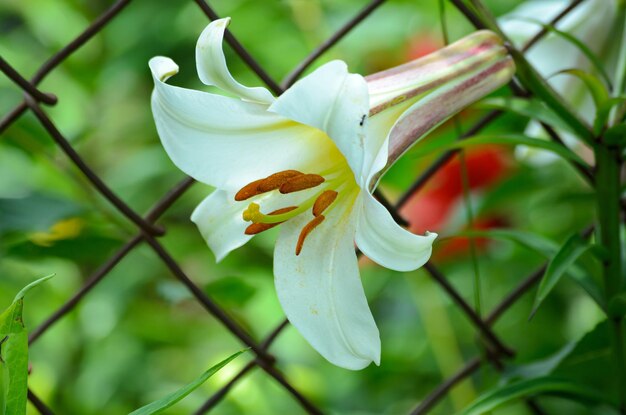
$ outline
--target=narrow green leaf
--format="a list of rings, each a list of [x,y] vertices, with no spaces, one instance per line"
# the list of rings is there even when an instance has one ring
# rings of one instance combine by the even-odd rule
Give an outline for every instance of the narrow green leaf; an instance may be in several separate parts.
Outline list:
[[[237,357],[246,351],[248,349],[237,352],[209,369],[192,382],[172,393],[160,399],[134,411],[130,415],[148,415],[157,414],[174,405],[200,386],[207,380],[225,366]]]
[[[504,97],[494,97],[483,100],[476,104],[476,107],[481,108],[496,109],[513,112],[519,115],[545,123],[558,129],[575,133],[564,121],[542,102],[534,98]]]
[[[577,233],[568,238],[568,239],[554,256],[549,263],[545,273],[543,276],[536,294],[534,304],[529,319],[532,318],[541,304],[556,285],[569,268],[573,266],[577,259],[592,246]]]
[[[487,238],[505,240],[512,242],[536,252],[546,258],[553,258],[559,250],[559,245],[550,239],[537,234],[513,229],[491,229],[489,230],[476,230],[466,231],[453,235],[457,236],[482,237]],[[602,290],[590,275],[583,267],[573,264],[566,272],[575,282],[579,284],[602,309],[606,309],[606,305],[603,297]],[[591,245],[589,249],[594,250],[598,245]]]
[[[579,69],[567,69],[558,73],[564,73],[572,75],[578,78],[586,85],[590,92],[597,108],[599,108],[602,104],[604,102],[608,100],[610,96],[608,91],[605,85],[594,75]]]
[[[52,278],[56,275],[56,273],[52,273],[37,280],[29,284],[22,289],[16,296],[14,300],[14,302],[18,301],[18,300],[23,298],[27,292],[44,282]]]
[[[457,415],[481,415],[512,401],[522,398],[539,394],[555,394],[567,396],[576,400],[598,402],[602,401],[602,398],[596,393],[586,387],[582,387],[573,382],[550,377],[545,377],[526,380],[509,385],[498,387],[482,395]]]
[[[594,128],[598,127],[597,128],[598,135],[606,125],[607,127],[609,117],[614,106],[622,106],[626,100],[626,97],[619,96],[610,98],[603,103],[600,108],[597,109],[596,124],[595,122]]]
[[[555,113],[575,131],[577,136],[588,144],[593,145],[593,133],[585,121],[582,120],[570,107],[537,72],[528,62],[523,54],[514,48],[509,50],[511,55],[515,61],[517,70],[516,74],[525,87],[535,94],[541,100]]]
[[[536,19],[525,17],[519,17],[516,19],[527,21],[541,26],[546,30],[551,32],[561,37],[565,40],[571,43],[578,48],[581,53],[586,57],[595,69],[602,77],[608,88],[612,88],[611,80],[607,73],[601,60],[587,45],[571,34],[560,30],[553,26],[554,25],[544,23]]]
[[[583,165],[587,165],[579,156],[567,148],[556,143],[542,139],[529,137],[521,134],[508,134],[486,135],[478,135],[459,141],[450,142],[433,148],[429,147],[415,149],[411,154],[415,157],[422,157],[436,151],[446,151],[456,149],[467,148],[489,144],[514,145],[525,145],[531,147],[535,147],[550,151],[560,156],[565,159],[579,163]]]

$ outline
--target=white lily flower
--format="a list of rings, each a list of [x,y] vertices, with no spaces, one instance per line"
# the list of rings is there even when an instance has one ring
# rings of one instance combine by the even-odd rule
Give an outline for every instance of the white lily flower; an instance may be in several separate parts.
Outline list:
[[[180,88],[164,82],[179,70],[171,58],[155,57],[149,63],[156,84],[151,102],[158,133],[169,156],[180,169],[197,180],[218,188],[198,206],[191,216],[218,261],[262,231],[281,224],[274,257],[275,284],[279,300],[289,320],[318,352],[335,365],[356,370],[380,361],[380,337],[361,284],[354,245],[375,262],[393,270],[408,271],[417,269],[429,259],[436,234],[415,235],[400,227],[371,193],[382,170],[396,159],[409,145],[465,106],[510,80],[514,67],[499,39],[491,32],[480,32],[452,45],[441,52],[367,78],[348,72],[345,62],[332,61],[315,70],[275,99],[265,88],[249,88],[237,83],[228,71],[222,49],[223,33],[230,19],[214,20],[201,34],[196,48],[197,70],[202,83],[217,87],[232,97]]]
[[[526,53],[526,58],[547,81],[588,123],[592,124],[595,112],[593,102],[589,93],[581,81],[566,75],[552,76],[564,70],[575,68],[585,70],[591,69],[591,64],[577,46],[555,33],[549,33]],[[617,0],[588,0],[579,5],[557,23],[556,28],[573,36],[585,44],[608,64],[608,44],[617,13]],[[535,21],[547,24],[570,4],[570,0],[534,0],[525,2],[509,13],[499,18],[501,28],[509,37],[519,48],[542,28]],[[546,165],[558,159],[553,153],[518,145],[515,152],[518,157],[535,165]],[[530,122],[525,132],[530,136],[537,137],[546,135],[539,123]],[[569,146],[575,147],[579,141],[571,134],[565,131],[558,131]]]

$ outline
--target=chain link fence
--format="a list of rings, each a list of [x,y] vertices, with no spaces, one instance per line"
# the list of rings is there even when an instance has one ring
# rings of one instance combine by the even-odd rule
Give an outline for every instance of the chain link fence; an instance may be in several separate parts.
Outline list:
[[[202,415],[214,409],[236,384],[257,366],[286,390],[308,414],[320,414],[326,412],[299,391],[297,384],[287,378],[276,366],[277,357],[269,353],[270,346],[289,323],[285,320],[258,342],[193,281],[158,240],[166,231],[158,222],[176,200],[182,196],[194,183],[194,179],[186,178],[170,190],[144,215],[134,210],[111,189],[74,149],[46,112],[45,107],[58,104],[55,94],[38,90],[38,85],[64,61],[94,37],[128,6],[131,0],[119,0],[88,26],[81,34],[42,64],[30,80],[0,56],[0,70],[24,92],[24,99],[0,120],[0,133],[2,133],[28,111],[32,112],[50,137],[88,180],[95,189],[136,226],[136,234],[87,278],[81,288],[48,318],[30,333],[30,344],[37,342],[47,331],[75,308],[129,253],[142,244],[146,244],[153,250],[175,278],[189,290],[197,301],[234,336],[253,351],[256,357],[194,412]],[[428,395],[413,397],[418,403],[411,413],[416,415],[428,413],[454,386],[477,371],[484,365],[491,365],[498,370],[503,368],[503,360],[515,356],[515,351],[497,336],[492,327],[501,316],[540,280],[546,268],[542,266],[522,280],[486,317],[480,317],[431,261],[424,266],[426,270],[474,326],[482,342],[484,353],[469,360],[451,377],[445,380]],[[280,83],[273,79],[236,38],[233,33],[227,32],[225,40],[256,75],[277,95],[294,83],[313,63],[380,7],[384,7],[385,0],[373,0],[335,33],[312,52]],[[403,223],[398,211],[443,166],[455,157],[456,151],[449,151],[441,156],[421,174],[395,203],[385,200],[381,194],[376,195],[399,222]],[[462,139],[476,134],[503,114],[499,111],[492,111],[457,138]],[[41,414],[50,415],[54,413],[37,395],[35,391],[28,390],[28,399]],[[220,18],[210,4],[203,0],[194,0],[200,10],[210,21]],[[575,0],[550,23],[555,24],[582,1]],[[522,49],[522,53],[542,39],[547,30],[541,30]],[[510,87],[515,96],[527,94],[516,84],[511,82]],[[543,413],[534,401],[526,401],[528,407],[536,414]],[[452,1],[457,8],[471,16],[460,1]]]

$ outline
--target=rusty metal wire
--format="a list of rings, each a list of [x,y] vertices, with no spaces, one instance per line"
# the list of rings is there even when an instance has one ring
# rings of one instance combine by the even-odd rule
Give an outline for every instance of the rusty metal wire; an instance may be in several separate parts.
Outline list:
[[[86,28],[82,33],[42,64],[29,80],[0,56],[0,70],[24,92],[24,99],[0,120],[0,135],[29,109],[54,141],[101,195],[105,198],[124,216],[137,227],[137,234],[129,240],[91,275],[74,295],[30,334],[29,343],[33,343],[76,307],[83,298],[108,275],[114,267],[136,248],[144,243],[149,246],[177,280],[187,287],[197,301],[232,334],[255,353],[255,358],[198,409],[194,414],[203,414],[216,407],[236,383],[258,366],[289,392],[308,414],[320,414],[324,411],[304,396],[275,366],[276,358],[269,353],[270,346],[289,323],[285,319],[263,341],[258,342],[222,308],[199,288],[156,238],[165,234],[165,229],[155,223],[195,182],[190,178],[184,179],[160,199],[144,217],[124,202],[81,157],[58,129],[42,107],[57,104],[56,96],[38,89],[39,83],[61,63],[97,34],[127,6],[131,0],[118,0]],[[488,362],[501,369],[501,360],[513,356],[515,352],[507,346],[491,328],[499,317],[538,282],[545,269],[545,264],[527,277],[484,318],[478,315],[433,263],[429,262],[425,268],[434,280],[462,311],[476,328],[484,349],[486,358],[478,356],[470,360],[453,376],[445,380],[427,396],[417,399],[419,405],[410,413],[418,415],[427,413],[459,382],[468,377]],[[301,62],[280,83],[273,79],[244,47],[231,32],[226,32],[226,41],[255,74],[277,95],[291,85],[319,58],[382,5],[386,0],[372,0],[359,12]],[[378,192],[377,196],[400,223],[405,223],[398,211],[414,194],[420,190],[437,171],[454,157],[456,152],[452,151],[443,155],[420,175],[394,205]],[[467,130],[459,139],[474,135],[496,120],[502,113],[494,110]],[[29,388],[28,399],[41,414],[48,415],[55,413]],[[450,0],[477,27],[482,27],[482,23],[460,0]],[[220,18],[206,0],[193,0],[210,20]],[[584,0],[574,0],[550,23],[554,24]],[[547,34],[543,28],[521,50],[526,51]],[[529,401],[530,410],[540,414],[541,410]],[[512,89],[514,93],[520,93],[514,83]]]

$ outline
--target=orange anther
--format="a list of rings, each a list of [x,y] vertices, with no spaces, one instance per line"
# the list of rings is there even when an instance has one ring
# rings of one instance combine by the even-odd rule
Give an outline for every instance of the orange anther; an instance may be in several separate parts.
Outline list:
[[[255,235],[264,231],[272,228],[284,222],[279,222],[277,223],[254,223],[250,225],[246,228],[244,233],[247,235]],[[293,210],[297,208],[296,206],[291,206],[275,210],[267,215],[276,215],[286,213]]]
[[[246,185],[238,191],[234,197],[235,201],[242,201],[246,200],[251,197],[261,194],[262,192],[258,190],[258,186],[263,180],[257,180],[250,183]]]
[[[273,223],[269,224],[265,223],[253,223],[246,228],[244,233],[247,235],[255,235],[262,232],[272,228],[280,224],[281,223]]]
[[[286,170],[271,175],[263,179],[256,180],[246,185],[237,192],[235,196],[235,201],[243,201],[260,194],[277,189],[287,181],[295,177],[305,175],[297,170]]]
[[[261,192],[266,192],[274,190],[279,188],[283,184],[291,178],[304,175],[304,174],[298,171],[294,170],[286,170],[271,175],[264,179],[259,182],[258,189]]]
[[[325,190],[315,201],[312,210],[313,215],[317,217],[323,213],[335,200],[337,198],[338,192],[331,190]]]
[[[296,247],[295,254],[298,255],[300,254],[305,240],[308,235],[321,223],[322,223],[325,218],[323,215],[319,215],[305,225],[302,230],[299,236]]]
[[[286,213],[291,211],[297,208],[297,206],[288,206],[290,207],[286,207],[278,209],[269,213],[268,215],[277,215]]]
[[[280,186],[280,193],[286,194],[303,190],[315,187],[319,185],[326,180],[321,176],[316,174],[303,174],[289,179]]]

